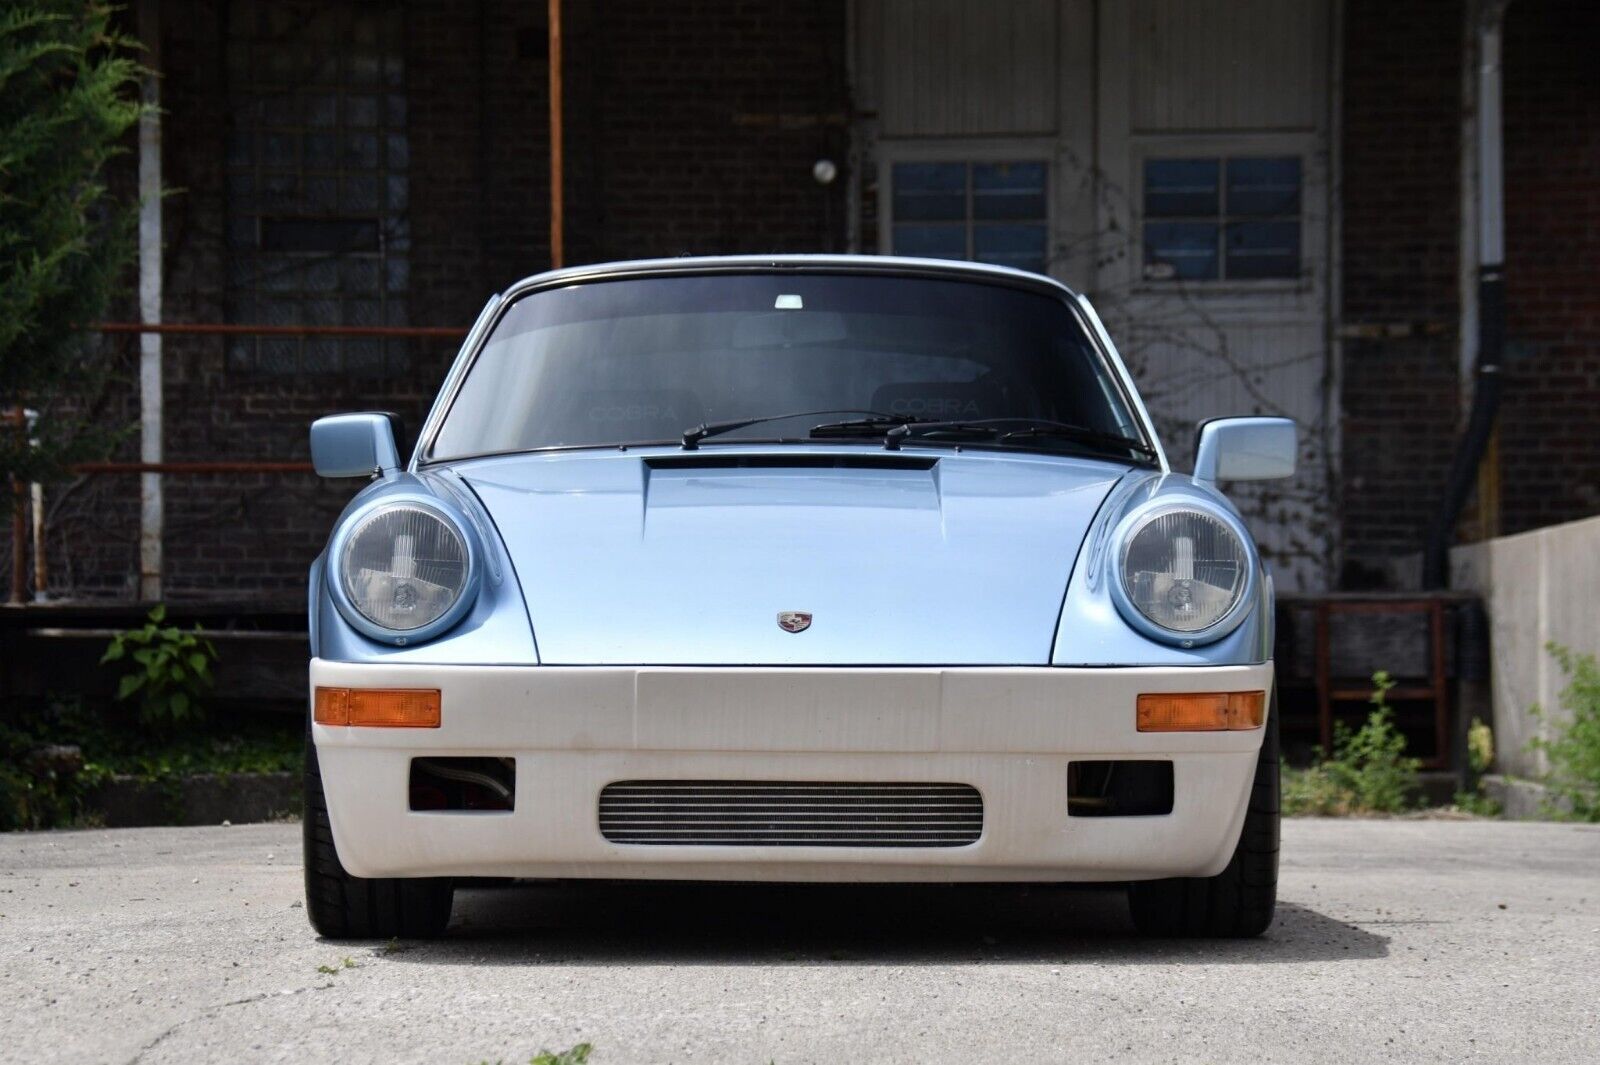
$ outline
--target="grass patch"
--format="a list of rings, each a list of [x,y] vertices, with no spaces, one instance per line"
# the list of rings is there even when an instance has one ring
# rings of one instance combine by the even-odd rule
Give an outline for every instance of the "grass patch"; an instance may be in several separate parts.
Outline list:
[[[228,721],[201,721],[179,732],[158,731],[141,724],[132,707],[115,706],[93,711],[74,699],[21,707],[11,720],[0,724],[0,830],[56,828],[85,824],[87,797],[114,776],[125,775],[175,789],[183,777],[202,773],[224,775],[298,770],[303,754],[304,724],[292,715],[260,715]]]

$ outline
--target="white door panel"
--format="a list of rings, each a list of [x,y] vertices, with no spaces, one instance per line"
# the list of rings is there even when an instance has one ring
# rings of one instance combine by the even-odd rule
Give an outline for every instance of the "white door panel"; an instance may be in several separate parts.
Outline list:
[[[1327,415],[1330,372],[1328,284],[1329,150],[1326,115],[1329,82],[1327,0],[1234,3],[1229,0],[1136,0],[1102,7],[1097,157],[1101,176],[1093,296],[1128,362],[1176,467],[1189,468],[1196,424],[1210,417],[1262,413],[1292,417],[1300,424],[1300,468],[1292,481],[1226,485],[1261,544],[1281,591],[1328,587],[1335,553],[1328,462],[1333,428]],[[1290,156],[1300,160],[1299,271],[1287,278],[1178,280],[1146,275],[1144,244],[1144,181],[1146,160],[1229,160]],[[1218,275],[1230,272],[1223,246],[1232,216],[1218,184]]]

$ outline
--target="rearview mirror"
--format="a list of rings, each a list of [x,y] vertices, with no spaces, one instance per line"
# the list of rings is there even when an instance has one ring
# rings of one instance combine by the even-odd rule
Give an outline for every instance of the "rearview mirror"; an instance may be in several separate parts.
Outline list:
[[[313,464],[318,475],[329,478],[341,478],[391,474],[397,472],[400,466],[396,440],[399,429],[398,415],[384,412],[364,412],[328,416],[316,420],[311,427],[310,440]]]
[[[1289,478],[1295,472],[1297,451],[1296,428],[1294,420],[1278,417],[1228,417],[1209,420],[1201,424],[1197,440],[1193,476],[1200,481],[1237,481]]]

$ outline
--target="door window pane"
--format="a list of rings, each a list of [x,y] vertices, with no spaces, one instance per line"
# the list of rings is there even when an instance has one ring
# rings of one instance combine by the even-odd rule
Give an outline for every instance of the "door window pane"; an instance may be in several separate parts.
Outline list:
[[[905,221],[948,220],[961,222],[966,216],[966,169],[964,164],[915,163],[894,165],[893,172],[894,193],[893,210],[895,219]]]
[[[974,164],[973,169],[973,215],[976,220],[1042,219],[1046,217],[1045,163],[1003,163],[999,164]]]
[[[1301,165],[1299,157],[1277,157],[1273,158],[1229,158],[1227,165],[1227,213],[1231,216],[1298,215],[1300,208]]]
[[[1146,276],[1187,280],[1212,280],[1219,277],[1218,229],[1217,224],[1204,222],[1152,222],[1144,226]]]
[[[966,258],[966,234],[964,226],[958,225],[896,224],[894,228],[894,250],[896,254],[918,257],[961,259]]]
[[[1218,211],[1218,159],[1166,159],[1146,161],[1144,169],[1145,190],[1144,202],[1146,218],[1216,215]]]
[[[1049,267],[1048,164],[1037,161],[966,163],[962,162],[900,163],[891,166],[892,252],[899,255],[973,260],[1042,273]]]
[[[1293,277],[1297,275],[1300,261],[1300,226],[1298,221],[1251,221],[1229,223],[1226,229],[1226,272],[1228,277],[1246,279]]]
[[[1143,258],[1145,279],[1190,281],[1292,279],[1301,272],[1301,217],[1302,160],[1297,156],[1247,157],[1229,158],[1186,158],[1148,159],[1143,163]]]
[[[974,227],[974,253],[973,258],[977,261],[1037,272],[1044,272],[1046,257],[1047,230],[1044,224],[982,224]]]

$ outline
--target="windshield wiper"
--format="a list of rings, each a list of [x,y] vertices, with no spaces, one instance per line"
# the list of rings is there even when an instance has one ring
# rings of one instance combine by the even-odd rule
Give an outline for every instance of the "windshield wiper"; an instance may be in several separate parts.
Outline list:
[[[1153,460],[1157,456],[1154,448],[1137,439],[1066,423],[1042,420],[1032,421],[1027,426],[1001,434],[997,441],[1003,444],[1014,438],[1053,436],[1085,444],[1108,449],[1127,449]]]
[[[923,422],[898,426],[885,433],[884,448],[898,451],[902,442],[913,434],[951,431],[958,432],[984,431],[997,443],[1005,444],[1015,439],[1034,437],[1056,437],[1102,450],[1132,451],[1149,459],[1155,459],[1155,449],[1139,440],[1068,423],[1020,417],[943,422]],[[1006,430],[1010,424],[1019,428]]]
[[[1000,431],[986,419],[975,420],[935,420],[907,422],[891,429],[884,436],[883,446],[888,450],[899,450],[902,441],[914,432],[919,436],[932,435],[962,434],[969,436],[976,434],[993,440]]]
[[[936,421],[936,419],[921,416],[884,414],[853,420],[819,424],[811,428],[810,436],[817,438],[840,436],[878,436],[890,429],[910,424]]]
[[[873,419],[884,419],[889,424],[903,424],[903,419],[877,411],[861,409],[836,408],[785,413],[701,424],[686,430],[682,434],[682,447],[686,450],[695,450],[701,440],[735,430],[758,424],[795,418],[819,416],[829,414],[857,414],[866,415]]]

